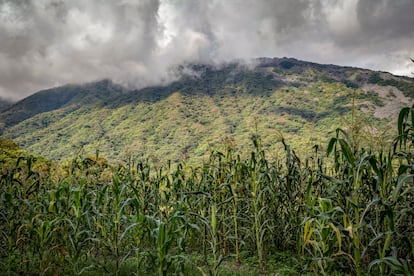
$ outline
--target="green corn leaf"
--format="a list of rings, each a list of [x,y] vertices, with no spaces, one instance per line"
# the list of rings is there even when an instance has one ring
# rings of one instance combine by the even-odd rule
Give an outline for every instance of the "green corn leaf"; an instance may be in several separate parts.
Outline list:
[[[398,132],[400,136],[403,134],[404,126],[404,122],[406,119],[410,111],[411,110],[407,107],[406,107],[402,109],[401,110],[398,117]]]
[[[355,158],[349,145],[344,139],[339,139],[339,144],[340,142],[342,152],[348,162],[354,167],[355,167]]]
[[[403,184],[407,183],[410,179],[411,181],[414,175],[412,174],[403,174],[398,177],[396,188],[394,190],[392,195],[392,199],[395,203],[396,202],[401,193],[400,191],[401,191]]]

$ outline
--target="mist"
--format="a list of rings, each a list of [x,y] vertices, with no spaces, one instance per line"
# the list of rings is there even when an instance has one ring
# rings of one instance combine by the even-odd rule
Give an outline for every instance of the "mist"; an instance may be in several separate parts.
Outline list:
[[[74,0],[70,1],[50,0],[0,0],[0,98],[16,100],[23,98],[39,90],[69,83],[81,83],[108,78],[127,87],[139,88],[150,85],[165,84],[180,77],[176,67],[186,63],[211,63],[218,64],[238,59],[247,62],[258,57],[292,57],[309,61],[359,67],[391,72],[395,74],[412,76],[413,64],[409,58],[414,56],[414,15],[414,0],[351,0],[339,1],[317,0],[270,1],[260,0],[205,1],[153,0],[128,1]]]

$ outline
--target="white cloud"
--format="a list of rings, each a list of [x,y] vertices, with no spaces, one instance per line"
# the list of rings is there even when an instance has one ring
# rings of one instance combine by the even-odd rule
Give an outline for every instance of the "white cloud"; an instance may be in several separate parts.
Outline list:
[[[121,83],[137,87],[168,82],[178,76],[170,68],[186,62],[212,62],[217,63],[234,59],[246,59],[258,57],[290,56],[310,61],[362,67],[410,75],[412,69],[408,58],[413,56],[414,34],[412,13],[414,2],[409,0],[394,1],[388,0],[290,0],[235,0],[229,1],[155,0],[125,1],[75,0],[70,1],[54,0],[0,0],[0,97],[19,99],[44,88],[67,83],[77,83],[109,78]]]

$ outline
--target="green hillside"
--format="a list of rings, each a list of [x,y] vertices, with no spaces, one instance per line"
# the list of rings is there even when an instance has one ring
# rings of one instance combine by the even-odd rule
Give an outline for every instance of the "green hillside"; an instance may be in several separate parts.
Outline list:
[[[22,100],[11,106],[9,104],[0,115],[0,133],[5,129],[15,125],[38,114],[60,109],[65,111],[64,114],[69,113],[85,105],[98,103],[105,99],[111,98],[119,95],[125,90],[121,86],[113,84],[111,80],[103,80],[98,82],[81,85],[66,85],[61,87],[53,88],[41,91]]]
[[[38,93],[18,103],[0,115],[0,122],[3,126],[3,135],[14,140],[22,147],[30,151],[52,159],[64,159],[72,157],[81,149],[91,154],[97,150],[109,159],[115,161],[125,160],[130,156],[139,156],[157,161],[186,159],[190,162],[202,162],[208,155],[210,149],[232,144],[242,152],[251,145],[252,135],[260,135],[264,145],[270,153],[277,154],[281,145],[277,142],[284,138],[299,151],[309,150],[315,144],[324,144],[337,127],[353,128],[353,133],[360,137],[362,144],[367,143],[372,147],[381,146],[384,141],[396,134],[388,131],[401,107],[413,105],[414,99],[414,79],[393,76],[387,73],[330,65],[322,65],[284,58],[280,59],[259,59],[255,68],[235,63],[218,66],[202,65],[188,65],[185,71],[192,71],[179,80],[163,87],[154,87],[129,91],[108,81],[93,83],[82,86],[67,86]]]

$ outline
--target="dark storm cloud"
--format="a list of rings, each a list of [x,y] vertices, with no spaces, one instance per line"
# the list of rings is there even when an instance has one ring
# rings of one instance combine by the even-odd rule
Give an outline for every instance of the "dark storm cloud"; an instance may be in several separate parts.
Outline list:
[[[409,74],[413,69],[409,67],[409,55],[413,56],[413,17],[410,13],[414,8],[414,0],[344,0],[232,0],[224,1],[216,0],[204,1],[182,0],[127,0],[113,1],[91,0],[0,0],[0,97],[19,99],[41,89],[66,83],[83,82],[106,78],[128,85],[138,87],[170,81],[177,77],[173,67],[186,62],[210,62],[217,63],[234,59],[246,59],[263,56],[290,56],[318,62],[358,66]]]

